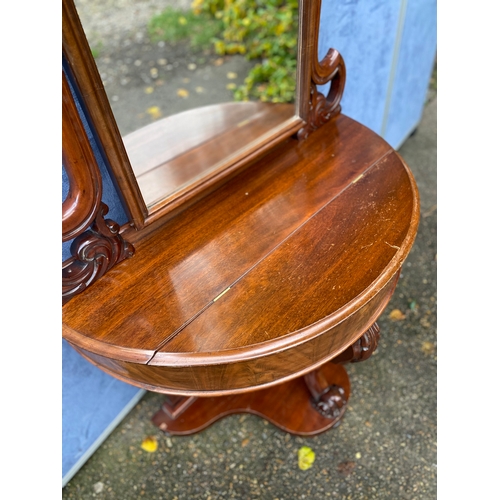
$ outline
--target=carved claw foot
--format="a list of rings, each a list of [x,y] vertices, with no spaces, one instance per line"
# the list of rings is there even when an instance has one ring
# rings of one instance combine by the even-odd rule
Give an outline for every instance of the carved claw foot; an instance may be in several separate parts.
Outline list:
[[[326,418],[334,420],[340,420],[346,408],[348,396],[344,388],[328,380],[320,370],[316,370],[305,375],[304,380],[311,396],[311,404],[316,411],[321,415]]]
[[[311,403],[316,410],[324,417],[332,419],[340,419],[344,413],[347,402],[345,398],[345,392],[343,388],[335,385],[328,387],[324,394],[321,394],[318,400],[312,399]]]

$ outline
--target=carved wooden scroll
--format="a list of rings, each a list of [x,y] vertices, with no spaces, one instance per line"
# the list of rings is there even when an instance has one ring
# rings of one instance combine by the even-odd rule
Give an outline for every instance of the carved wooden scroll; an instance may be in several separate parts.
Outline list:
[[[102,193],[102,184],[100,172],[82,122],[70,91],[69,85],[63,72],[62,87],[62,128],[63,164],[69,178],[69,191],[62,205],[62,241],[74,240],[71,246],[72,257],[62,264],[62,288],[63,304],[76,294],[81,292],[117,263],[124,259],[133,255],[134,249],[132,245],[123,240],[119,233],[120,226],[113,221],[103,219],[109,208],[101,201]]]
[[[327,418],[338,420],[343,416],[347,402],[346,393],[343,387],[336,385],[330,385],[322,374],[320,370],[315,370],[304,376],[304,380],[311,395],[311,404],[321,415]],[[380,330],[376,321],[358,340],[342,353],[330,361],[337,364],[353,363],[363,361],[369,358],[377,348],[380,337]]]
[[[367,360],[374,353],[377,348],[380,337],[380,328],[376,322],[371,325],[371,326],[358,340],[343,352],[331,360],[335,364],[342,364],[359,362]]]
[[[338,51],[331,48],[320,62],[317,58],[321,1],[312,4],[309,20],[307,16],[304,22],[308,22],[311,32],[307,38],[312,41],[309,56],[310,79],[309,98],[306,125],[297,132],[298,139],[304,139],[312,132],[340,113],[341,109],[340,104],[346,82],[346,72],[344,60]],[[326,96],[316,87],[331,84]]]

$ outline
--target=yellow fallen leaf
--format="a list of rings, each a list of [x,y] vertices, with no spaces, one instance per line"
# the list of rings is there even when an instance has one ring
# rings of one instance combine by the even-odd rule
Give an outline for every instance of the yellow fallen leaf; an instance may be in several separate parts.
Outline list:
[[[153,119],[157,119],[161,117],[162,115],[160,108],[157,106],[151,106],[153,107],[149,107],[146,111],[150,116]]]
[[[234,83],[230,83],[226,85],[226,89],[231,90],[235,89],[236,88],[236,84]]]
[[[141,448],[146,451],[151,453],[156,451],[158,447],[157,439],[153,436],[148,436],[143,440],[141,444]]]
[[[154,88],[150,86],[144,89],[144,91],[146,94],[150,94],[154,92]]]
[[[198,93],[202,93],[206,90],[203,87],[199,86],[198,85],[195,89],[196,92]]]
[[[187,98],[189,95],[189,91],[185,89],[181,88],[177,90],[177,96],[184,98]]]
[[[227,76],[228,79],[236,79],[237,77],[237,73],[233,72],[228,72],[226,76]]]
[[[315,459],[315,454],[313,450],[309,447],[303,446],[298,451],[298,465],[301,470],[305,470],[309,469],[312,465]]]
[[[425,355],[426,354],[432,354],[434,351],[434,344],[431,342],[423,342],[421,348]]]
[[[405,315],[398,309],[394,309],[389,315],[389,319],[396,321],[404,320],[405,319]]]

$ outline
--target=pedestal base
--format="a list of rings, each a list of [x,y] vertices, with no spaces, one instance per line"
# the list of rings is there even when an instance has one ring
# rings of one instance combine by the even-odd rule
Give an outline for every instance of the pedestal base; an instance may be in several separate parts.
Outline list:
[[[317,410],[312,396],[304,377],[298,378],[273,387],[242,394],[216,397],[184,398],[173,398],[167,401],[152,419],[153,423],[162,430],[171,435],[187,435],[199,432],[223,417],[239,413],[250,413],[266,419],[279,428],[294,435],[309,436],[321,433],[338,424],[345,411],[350,392],[350,384],[347,372],[342,366],[327,362],[317,370],[319,376],[331,386],[336,386],[343,389],[342,398],[344,402],[337,412],[334,418],[325,417]]]

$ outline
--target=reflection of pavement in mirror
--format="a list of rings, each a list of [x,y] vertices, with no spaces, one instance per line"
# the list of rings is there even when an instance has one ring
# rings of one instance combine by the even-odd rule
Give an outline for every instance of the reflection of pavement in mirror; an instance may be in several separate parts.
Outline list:
[[[147,24],[150,19],[168,6],[189,8],[191,0],[149,0],[138,3],[131,0],[76,0],[75,3],[90,44],[121,134],[125,135],[159,119],[192,108],[225,102],[233,101],[233,92],[226,87],[232,84],[240,85],[253,64],[241,56],[228,56],[222,57],[208,53],[191,54],[185,42],[170,46],[164,42],[152,43],[147,34]]]

